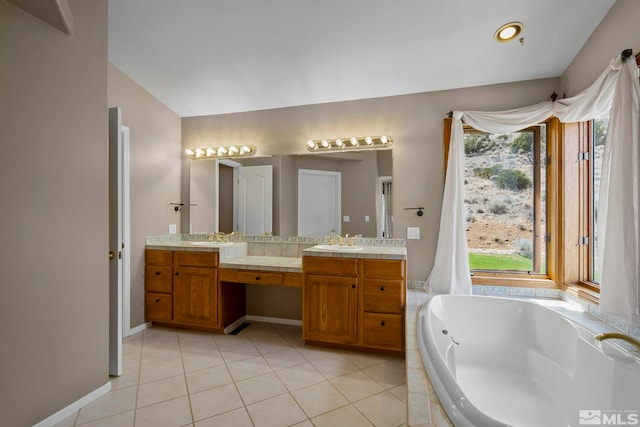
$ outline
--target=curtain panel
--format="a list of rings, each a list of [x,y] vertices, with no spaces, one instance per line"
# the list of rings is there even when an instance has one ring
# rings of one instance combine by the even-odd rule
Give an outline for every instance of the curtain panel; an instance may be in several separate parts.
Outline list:
[[[466,223],[464,203],[464,124],[486,133],[512,133],[537,124],[555,115],[562,122],[579,122],[601,117],[610,111],[610,121],[605,151],[598,211],[598,228],[601,268],[601,311],[640,325],[640,297],[638,289],[640,280],[640,177],[639,173],[640,163],[638,100],[640,95],[637,69],[634,60],[625,60],[618,54],[592,85],[574,97],[541,103],[512,110],[492,112],[472,111],[453,111],[450,146],[437,247],[434,266],[427,280],[431,291],[436,293],[471,294],[471,285],[466,238]]]

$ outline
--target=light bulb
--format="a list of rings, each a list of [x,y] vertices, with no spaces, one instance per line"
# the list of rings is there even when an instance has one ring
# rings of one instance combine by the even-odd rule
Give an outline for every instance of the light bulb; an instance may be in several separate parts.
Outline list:
[[[342,140],[341,139],[337,139],[335,142],[336,146],[340,147],[344,147],[342,146],[344,145]]]
[[[384,135],[380,137],[380,140],[382,144],[386,144],[388,142],[388,138]]]
[[[366,144],[371,145],[372,143],[372,138],[368,136],[365,139]]]
[[[321,147],[328,148],[329,146],[329,144],[327,140],[322,140],[321,145],[323,146]]]
[[[251,151],[249,147],[245,145],[241,147],[241,154],[249,153]]]
[[[187,155],[191,156],[195,154],[193,150],[191,149],[186,149],[185,152]]]
[[[212,148],[207,148],[206,153],[207,156],[213,156],[215,154],[215,150]]]
[[[354,146],[358,145],[358,141],[355,137],[351,137],[353,138],[350,138],[350,142],[352,146]]]
[[[308,140],[307,143],[307,147],[310,149],[315,149],[316,147],[315,143],[311,140]]]

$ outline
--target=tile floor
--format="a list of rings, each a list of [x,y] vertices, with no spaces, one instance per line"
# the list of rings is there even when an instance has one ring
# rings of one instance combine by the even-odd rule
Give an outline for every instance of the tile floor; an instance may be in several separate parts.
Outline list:
[[[224,427],[263,426],[405,426],[407,419],[407,394],[404,357],[337,350],[305,345],[301,338],[301,328],[297,326],[279,325],[253,322],[237,335],[220,335],[167,328],[153,327],[124,340],[123,375],[112,379],[112,391],[84,407],[55,427],[82,426]]]

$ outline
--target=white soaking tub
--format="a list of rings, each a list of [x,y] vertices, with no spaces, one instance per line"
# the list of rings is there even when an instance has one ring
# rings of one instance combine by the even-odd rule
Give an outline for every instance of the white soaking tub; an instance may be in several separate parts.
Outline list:
[[[437,295],[421,307],[418,316],[418,338],[420,353],[430,379],[445,411],[455,426],[530,426],[534,427],[579,426],[581,414],[583,424],[594,424],[592,417],[599,414],[610,421],[614,416],[619,421],[628,421],[627,425],[639,423],[640,405],[640,359],[609,341],[597,341],[592,333],[552,310],[534,302],[498,297]]]

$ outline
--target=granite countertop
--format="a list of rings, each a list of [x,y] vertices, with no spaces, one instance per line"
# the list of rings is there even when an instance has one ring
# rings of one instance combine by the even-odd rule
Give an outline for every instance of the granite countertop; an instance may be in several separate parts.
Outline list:
[[[361,246],[361,250],[355,250],[351,247],[347,246],[341,247],[336,245],[331,247],[331,249],[322,249],[317,246],[312,247],[304,250],[303,253],[306,256],[331,257],[350,258],[383,259],[398,260],[406,259],[407,255],[406,247],[402,246]]]
[[[302,271],[302,262],[301,258],[295,257],[260,256],[259,256],[244,256],[221,262],[219,266],[221,268],[253,270],[275,271],[301,273]]]
[[[145,248],[155,250],[172,250],[202,252],[219,252],[220,268],[290,272],[302,273],[302,257],[272,256],[255,256],[249,255],[248,242],[231,242],[218,245],[205,241],[183,240],[168,240],[166,241],[148,242]],[[303,256],[376,259],[403,260],[407,257],[406,246],[359,246],[355,247],[341,246],[316,245],[302,251]]]

